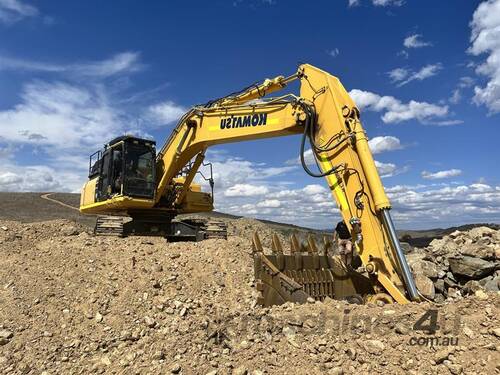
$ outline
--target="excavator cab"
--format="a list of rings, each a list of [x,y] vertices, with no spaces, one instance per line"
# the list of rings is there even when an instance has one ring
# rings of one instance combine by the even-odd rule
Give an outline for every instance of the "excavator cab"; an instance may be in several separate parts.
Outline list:
[[[93,179],[98,177],[95,192],[95,201],[98,202],[107,200],[115,196],[124,196],[148,199],[153,199],[155,191],[155,161],[156,153],[154,141],[128,136],[123,136],[114,139],[106,145],[103,150],[98,151],[90,156],[89,167],[89,179]]]

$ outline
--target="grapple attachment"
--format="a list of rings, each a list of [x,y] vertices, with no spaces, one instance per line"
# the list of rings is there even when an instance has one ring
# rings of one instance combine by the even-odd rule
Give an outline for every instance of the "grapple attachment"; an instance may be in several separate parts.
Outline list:
[[[285,254],[283,246],[277,234],[272,235],[270,254],[266,254],[256,231],[252,241],[256,287],[260,293],[257,303],[263,306],[279,305],[289,301],[291,302],[304,303],[310,298],[321,302],[328,297],[334,299],[344,299],[362,304],[364,296],[375,294],[371,280],[344,264],[338,255],[333,255],[333,244],[325,236],[320,250],[314,236],[309,235],[305,243],[299,240],[295,233],[290,236],[290,254]]]

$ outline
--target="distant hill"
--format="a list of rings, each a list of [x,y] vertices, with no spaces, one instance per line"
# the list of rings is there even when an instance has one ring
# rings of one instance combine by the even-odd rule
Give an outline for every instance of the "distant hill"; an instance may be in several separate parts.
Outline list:
[[[500,225],[492,223],[477,223],[475,224],[469,224],[447,228],[441,228],[422,230],[402,230],[398,231],[399,237],[409,243],[413,246],[420,247],[424,247],[428,245],[432,240],[436,238],[440,238],[453,232],[457,230],[462,231],[466,231],[476,227],[484,226],[489,227],[493,229],[500,229]]]
[[[22,193],[0,192],[0,219],[5,220],[12,220],[24,222],[36,222],[63,218],[76,221],[93,228],[95,223],[95,215],[82,215],[78,211],[41,198],[44,193]],[[295,230],[308,231],[319,233],[328,233],[324,231],[288,224],[284,224],[266,220],[258,220],[285,234],[290,233]],[[75,208],[79,208],[80,198],[80,194],[70,193],[52,193],[50,197]],[[229,219],[238,219],[244,217],[217,212],[198,214],[202,216],[218,217]]]
[[[95,222],[95,216],[89,215],[82,215],[78,211],[41,198],[42,193],[22,193],[0,192],[0,220],[14,220],[24,222],[36,222],[63,218],[76,221],[93,229]],[[484,223],[485,224],[469,224],[456,227],[446,228],[440,228],[424,230],[402,230],[398,231],[398,235],[413,246],[422,247],[427,246],[433,239],[442,237],[456,230],[464,231],[479,226],[487,226],[494,229],[500,229],[500,225]],[[295,231],[306,231],[318,234],[331,234],[332,230],[322,230],[281,223],[267,220],[258,220],[274,229],[288,235]],[[74,208],[79,208],[80,194],[66,193],[54,193],[49,196]],[[203,216],[218,217],[229,219],[238,219],[244,217],[217,212],[210,213],[202,214]]]

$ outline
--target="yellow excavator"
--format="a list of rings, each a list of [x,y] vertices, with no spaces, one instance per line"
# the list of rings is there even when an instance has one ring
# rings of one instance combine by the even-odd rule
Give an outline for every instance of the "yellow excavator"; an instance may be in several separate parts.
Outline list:
[[[302,167],[311,176],[325,178],[350,233],[355,250],[362,262],[362,267],[355,270],[329,251],[328,238],[322,252],[311,235],[305,244],[292,235],[290,248],[285,250],[277,236],[273,236],[271,249],[266,249],[256,233],[253,239],[255,277],[257,290],[261,293],[257,303],[267,306],[291,301],[300,302],[330,298],[351,300],[355,302],[390,302],[405,303],[419,300],[420,296],[397,236],[390,213],[391,206],[380,179],[360,119],[360,111],[337,78],[309,64],[302,64],[292,76],[279,76],[193,108],[183,115],[163,147],[157,153],[154,141],[128,136],[116,138],[90,157],[88,181],[82,189],[80,211],[86,214],[109,215],[98,217],[96,232],[102,234],[137,235],[162,235],[170,241],[195,240],[227,236],[223,223],[197,219],[179,219],[178,215],[213,211],[213,182],[212,176],[206,178],[212,191],[204,193],[194,180],[204,162],[206,148],[217,144],[291,135],[301,135],[300,156]],[[267,95],[284,89],[290,82],[300,80],[300,93],[271,97]],[[319,168],[314,172],[306,162],[305,153],[308,143]],[[121,220],[123,216],[130,218],[128,222]]]

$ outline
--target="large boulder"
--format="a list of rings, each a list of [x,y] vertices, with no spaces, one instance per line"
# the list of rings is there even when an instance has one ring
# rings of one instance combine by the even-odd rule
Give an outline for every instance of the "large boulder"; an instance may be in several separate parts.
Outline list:
[[[429,299],[433,300],[435,297],[435,288],[433,283],[431,279],[421,274],[418,274],[414,276],[415,283],[417,288],[423,296]]]
[[[488,238],[493,238],[498,237],[498,231],[495,230],[488,227],[482,226],[480,227],[476,227],[471,229],[467,232],[469,236],[470,237],[474,240],[476,241],[480,239],[481,238],[490,237]]]
[[[463,285],[462,289],[463,293],[468,294],[474,294],[476,291],[481,290],[483,289],[480,283],[476,280],[469,280],[468,282]]]
[[[464,244],[460,249],[460,253],[464,255],[475,257],[479,257],[485,259],[495,259],[495,248],[494,248],[483,243],[481,243],[481,239],[476,242]],[[488,239],[490,237],[485,237]]]
[[[411,266],[416,263],[422,260],[427,256],[426,252],[422,249],[415,248],[412,252],[411,252],[405,255],[406,257],[407,263]]]
[[[490,262],[476,257],[466,256],[462,256],[460,257],[451,257],[448,259],[450,266],[451,272],[455,275],[466,277],[472,279],[480,279],[485,277],[494,272],[495,268],[497,266],[495,262]]]
[[[496,292],[500,291],[500,276],[498,276],[484,283],[484,289],[488,291]]]
[[[400,241],[400,245],[402,249],[405,254],[411,253],[414,249],[408,242],[404,242]]]
[[[435,279],[438,278],[439,273],[440,269],[439,268],[435,263],[425,260],[421,259],[412,263],[411,266],[412,269],[415,274],[421,274],[427,277]]]
[[[444,255],[452,253],[457,253],[460,247],[451,237],[446,236],[440,239],[435,239],[430,242],[429,248],[433,254],[438,255]]]

